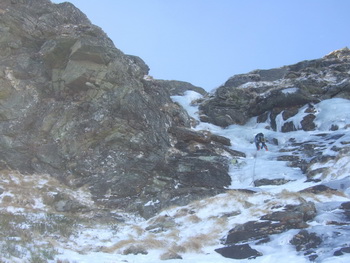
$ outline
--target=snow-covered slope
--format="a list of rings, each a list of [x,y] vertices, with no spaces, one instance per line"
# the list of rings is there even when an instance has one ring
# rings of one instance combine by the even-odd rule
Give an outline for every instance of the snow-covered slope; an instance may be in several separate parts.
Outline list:
[[[186,206],[168,208],[153,218],[146,220],[118,211],[108,211],[115,216],[115,220],[103,221],[103,214],[93,214],[94,206],[89,196],[81,192],[74,193],[50,177],[43,175],[35,178],[42,178],[35,184],[29,179],[18,173],[2,172],[0,187],[3,193],[0,195],[2,216],[1,233],[8,236],[2,239],[0,262],[137,262],[154,263],[168,259],[168,262],[213,262],[217,263],[222,262],[308,262],[312,259],[317,262],[350,262],[350,253],[345,253],[350,244],[349,236],[350,232],[349,219],[340,208],[341,204],[350,201],[350,159],[347,148],[350,143],[350,101],[342,99],[330,99],[315,105],[317,130],[311,132],[299,131],[284,133],[269,129],[269,123],[257,123],[254,117],[245,126],[233,125],[224,129],[207,123],[200,123],[193,129],[200,130],[207,130],[231,139],[232,149],[244,152],[246,157],[232,160],[230,170],[232,181],[226,193],[192,203]],[[315,218],[308,220],[306,230],[322,238],[322,242],[315,247],[311,259],[304,250],[298,251],[290,241],[299,233],[300,229],[289,229],[281,233],[272,235],[268,241],[260,244],[250,243],[251,247],[262,254],[254,259],[243,259],[235,260],[221,256],[215,249],[222,247],[226,237],[230,230],[236,226],[251,221],[259,221],[263,215],[280,210],[287,205],[298,205],[302,202],[314,202],[317,213]],[[304,159],[309,157],[297,147],[311,141],[322,150],[324,156],[334,156],[313,164],[311,168],[315,172],[310,181],[301,168],[290,163],[288,157]],[[58,213],[49,209],[54,202],[55,188],[66,194],[66,201],[71,195],[80,201],[81,206],[92,208],[81,213],[79,218]],[[191,116],[199,121],[196,107],[190,103],[202,96],[190,90],[185,96],[174,96],[173,100],[183,105]],[[256,151],[253,141],[255,135],[262,131],[268,139],[269,151]],[[321,184],[328,186],[332,191],[300,191]],[[284,181],[278,184],[262,184],[258,187],[256,182],[263,179]],[[304,113],[302,109],[294,118],[296,128]],[[329,131],[333,124],[338,124],[339,130]],[[343,248],[342,256],[334,256]],[[64,228],[59,226],[64,221]]]

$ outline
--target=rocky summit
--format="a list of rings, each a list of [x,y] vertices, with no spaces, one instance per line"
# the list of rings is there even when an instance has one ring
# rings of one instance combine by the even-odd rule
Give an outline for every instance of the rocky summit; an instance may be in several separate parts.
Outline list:
[[[350,51],[347,47],[333,52],[320,59],[303,61],[296,64],[268,70],[256,70],[246,74],[236,75],[227,80],[226,83],[207,96],[207,98],[200,104],[201,114],[201,120],[213,123],[222,127],[226,127],[232,124],[244,124],[252,117],[258,116],[259,122],[265,122],[268,118],[272,128],[276,131],[276,116],[283,112],[282,118],[285,122],[281,130],[285,132],[300,129],[287,120],[296,115],[300,107],[308,104],[309,106],[306,110],[309,114],[304,117],[301,129],[306,130],[315,130],[315,125],[311,124],[314,118],[313,111],[313,104],[332,98],[350,98]]]
[[[350,149],[350,50],[346,48],[334,51],[322,58],[267,70],[258,70],[233,76],[223,85],[210,93],[187,82],[155,79],[149,75],[149,67],[141,58],[123,53],[100,28],[92,24],[82,12],[70,3],[54,4],[47,0],[1,0],[0,8],[0,262],[158,262],[163,259],[178,262],[230,262],[234,259],[262,262],[304,262],[348,262],[350,254],[349,232],[350,204],[350,160],[348,156]],[[253,142],[255,135],[260,132],[266,134],[268,151],[257,151]]]

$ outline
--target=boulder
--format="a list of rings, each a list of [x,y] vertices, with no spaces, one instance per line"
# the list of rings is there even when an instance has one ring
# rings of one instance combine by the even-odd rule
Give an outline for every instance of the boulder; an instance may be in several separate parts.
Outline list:
[[[257,180],[254,181],[254,186],[259,187],[259,186],[268,185],[282,185],[287,183],[291,181],[289,180],[287,180],[283,178],[270,179],[266,179],[265,177],[265,179],[261,179]]]
[[[288,224],[291,228],[294,226],[302,228],[305,226],[305,222],[311,220],[315,217],[317,213],[315,205],[313,202],[304,202],[298,205],[286,205],[283,210],[284,211],[279,211],[268,214],[260,218],[263,220],[279,221]]]
[[[256,221],[249,221],[230,230],[226,238],[225,244],[228,245],[234,244],[251,241],[256,241],[267,238],[270,235],[275,234],[279,234],[284,232],[289,229],[287,226],[281,223],[274,223],[270,221],[264,221],[260,222]]]
[[[335,256],[339,256],[350,253],[350,247],[344,247],[340,249],[335,251],[333,255]]]
[[[167,252],[161,255],[160,258],[162,260],[168,260],[183,259],[182,256],[177,253],[170,251],[168,252]]]
[[[139,255],[139,254],[143,255],[147,255],[148,253],[148,252],[144,246],[140,245],[132,245],[130,246],[126,249],[123,251],[123,255],[131,255],[129,254],[135,255]]]
[[[253,259],[259,256],[262,256],[262,253],[261,253],[256,250],[252,248],[247,244],[243,244],[245,245],[233,245],[217,249],[215,249],[216,252],[227,258],[238,259]]]
[[[301,251],[305,253],[303,254],[311,261],[315,261],[318,257],[318,253],[314,250],[317,249],[322,243],[322,238],[317,235],[316,233],[312,232],[311,233],[306,230],[302,230],[297,234],[290,240],[290,244],[294,246],[297,251]]]
[[[315,233],[314,232],[310,233],[306,230],[301,230],[299,233],[294,236],[290,242],[293,246],[294,245],[297,251],[308,251],[311,249],[317,248],[322,242],[322,239]]]
[[[312,219],[316,216],[316,209],[314,203],[310,202],[305,203],[301,203],[300,205],[289,205],[285,206],[283,211],[277,211],[270,214],[265,215],[260,218],[263,221],[250,221],[243,224],[239,225],[234,228],[230,230],[226,238],[225,244],[228,245],[251,241],[255,241],[259,240],[264,239],[273,234],[279,234],[284,232],[290,229],[302,229],[308,226],[307,225],[306,222]]]

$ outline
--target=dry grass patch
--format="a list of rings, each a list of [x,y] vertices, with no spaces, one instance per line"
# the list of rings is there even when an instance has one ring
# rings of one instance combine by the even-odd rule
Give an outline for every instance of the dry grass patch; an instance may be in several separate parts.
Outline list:
[[[72,189],[58,181],[58,180],[47,174],[22,174],[17,171],[7,170],[0,170],[0,187],[5,189],[3,196],[11,196],[13,200],[5,199],[7,207],[9,205],[16,207],[24,208],[30,211],[34,212],[39,210],[48,212],[51,211],[55,211],[52,207],[54,204],[56,195],[61,194],[73,200],[78,199],[80,203],[91,208],[94,206],[94,202],[92,201],[90,192],[86,188],[82,187],[78,189]]]
[[[192,213],[194,213],[193,210],[192,210],[188,208],[182,208],[178,210],[177,209],[175,216],[174,214],[174,218],[179,218],[184,217]]]
[[[230,204],[230,203],[235,205],[238,203],[242,205],[245,209],[252,207],[253,205],[255,205],[248,201],[250,197],[254,195],[254,193],[244,192],[237,190],[232,190],[228,191],[226,196],[224,198],[225,203]]]
[[[267,207],[254,207],[254,208],[250,210],[250,213],[252,217],[260,217],[266,214],[268,214],[272,211]]]
[[[202,248],[209,245],[213,245],[216,244],[220,237],[218,233],[212,233],[208,234],[201,234],[187,238],[189,239],[187,240],[180,245],[185,248],[186,248],[186,252],[190,252],[203,253]]]
[[[145,238],[139,241],[142,245],[148,249],[158,249],[166,247],[168,244],[169,243],[165,240],[157,239],[154,235],[150,235]]]
[[[186,247],[185,247],[181,245],[174,244],[167,250],[174,253],[185,253],[186,251]]]
[[[225,216],[219,217],[214,220],[216,221],[214,225],[215,225],[216,228],[218,228],[222,229],[227,227],[228,223],[228,217]]]
[[[145,230],[139,226],[135,225],[133,225],[132,228],[135,232],[137,236],[140,236],[144,234],[145,232]]]
[[[188,215],[187,219],[189,222],[190,223],[198,223],[202,221],[203,220],[196,215],[194,214],[189,216]]]
[[[165,234],[165,238],[169,240],[171,240],[178,241],[180,238],[180,230],[176,229],[174,229],[170,232]]]
[[[276,198],[280,200],[286,200],[290,199],[301,202],[306,202],[306,201],[303,196],[305,195],[305,193],[295,192],[284,189],[280,193],[276,194]]]
[[[346,194],[345,194],[342,192],[335,190],[327,190],[325,191],[320,193],[317,195],[322,195],[326,197],[331,198],[334,196],[345,197],[347,197]]]
[[[125,240],[122,240],[113,245],[108,247],[104,247],[101,252],[110,253],[115,253],[115,252],[119,253],[123,253],[123,250],[130,248],[131,246],[144,248],[145,250],[150,249],[159,249],[164,248],[168,246],[168,242],[165,240],[157,238],[155,235],[151,234],[144,238],[139,240],[134,238],[130,238]]]
[[[40,218],[38,219],[22,214],[16,214],[5,212],[0,212],[0,255],[7,259],[12,257],[21,258],[30,256],[29,262],[48,262],[48,260],[52,260],[57,253],[55,247],[52,243],[47,241],[47,237],[52,235],[53,236],[62,235],[55,226],[55,222],[45,222],[45,219]],[[46,226],[44,233],[38,233],[37,224]]]
[[[131,239],[123,240],[122,240],[113,245],[109,247],[106,247],[102,248],[102,252],[109,253],[120,252],[121,249],[132,244],[136,244],[138,242],[133,238],[129,238]]]
[[[306,199],[311,199],[316,202],[322,202],[321,196],[322,197],[332,198],[333,196],[346,197],[346,195],[342,192],[335,190],[327,189],[329,190],[321,191],[323,192],[314,193],[306,191],[302,192],[293,192],[286,190],[284,190],[276,196],[276,198],[281,199],[287,200],[288,199],[292,199],[301,203],[307,202],[306,201]]]
[[[183,243],[182,244],[181,246],[186,248],[186,252],[195,252],[199,253],[202,252],[203,245],[202,240],[201,240],[197,238],[193,238]]]

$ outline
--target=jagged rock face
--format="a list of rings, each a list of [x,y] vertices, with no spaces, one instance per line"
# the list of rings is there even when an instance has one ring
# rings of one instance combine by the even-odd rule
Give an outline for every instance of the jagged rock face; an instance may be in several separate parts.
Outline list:
[[[143,78],[148,74],[149,68],[140,58],[126,55],[116,48],[112,42],[101,29],[91,24],[87,17],[71,4],[67,3],[54,5],[47,0],[2,0],[0,5],[0,152],[1,167],[19,170],[28,173],[48,173],[75,187],[88,185],[96,201],[110,207],[138,210],[149,215],[166,204],[170,205],[169,196],[164,196],[168,189],[172,189],[172,196],[187,196],[193,186],[188,184],[193,169],[218,171],[219,182],[214,185],[211,175],[207,175],[207,183],[199,186],[198,195],[194,194],[192,198],[216,192],[229,184],[227,163],[219,164],[217,149],[224,149],[224,144],[217,142],[217,147],[210,146],[211,140],[196,143],[206,150],[203,154],[193,148],[191,153],[196,156],[180,162],[174,160],[179,155],[183,157],[189,154],[173,145],[182,141],[169,131],[169,127],[190,127],[191,120],[185,111],[170,99],[169,87],[179,87],[178,83],[171,84]],[[157,206],[145,213],[143,204],[151,200],[160,200]],[[190,164],[195,157],[200,159],[196,164]],[[194,138],[184,144],[193,144]],[[200,158],[202,156],[212,156],[212,158]]]
[[[192,90],[204,96],[204,95],[208,94],[207,93],[203,88],[195,86],[190,83],[181,81],[169,80],[154,80],[152,81],[156,84],[154,85],[159,85],[166,88],[168,90],[169,90],[171,96],[178,95],[184,95],[186,91]]]
[[[302,124],[302,129],[307,131],[315,128],[313,123],[312,104],[332,97],[350,99],[350,50],[346,48],[333,52],[323,58],[309,61],[305,61],[289,66],[267,70],[257,70],[246,74],[236,75],[231,78],[203,101],[200,106],[202,113],[201,120],[213,123],[220,126],[225,127],[234,124],[245,124],[250,117],[259,116],[259,120],[263,123],[269,117],[273,129],[276,129],[276,116],[282,112],[285,121],[296,114],[298,109],[302,106],[309,104],[310,106],[307,110],[310,114],[305,117]],[[282,129],[283,133],[297,129],[292,122],[286,122]]]

